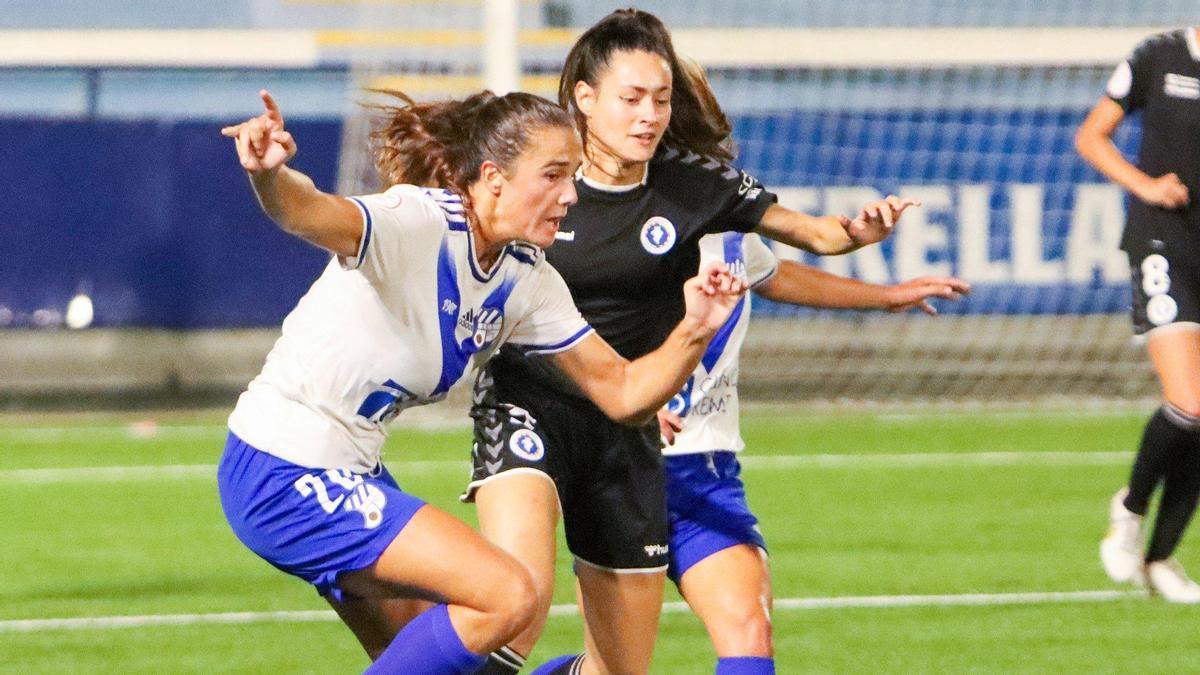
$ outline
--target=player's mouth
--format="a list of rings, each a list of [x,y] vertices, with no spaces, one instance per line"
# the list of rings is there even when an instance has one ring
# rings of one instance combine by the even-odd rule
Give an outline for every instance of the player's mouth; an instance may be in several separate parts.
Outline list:
[[[646,147],[653,146],[657,141],[658,137],[657,133],[649,133],[633,134],[632,137],[638,144]]]

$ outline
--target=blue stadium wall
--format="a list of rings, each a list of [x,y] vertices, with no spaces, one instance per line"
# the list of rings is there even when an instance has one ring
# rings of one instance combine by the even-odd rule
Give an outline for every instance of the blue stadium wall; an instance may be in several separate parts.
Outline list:
[[[926,206],[906,217],[894,239],[850,256],[812,261],[830,270],[880,282],[926,274],[959,274],[974,282],[977,290],[970,300],[945,310],[964,313],[1053,314],[1120,312],[1128,306],[1127,266],[1116,245],[1124,215],[1124,197],[1076,158],[1070,140],[1085,110],[974,110],[862,112],[858,114],[806,111],[736,116],[744,168],[778,191],[784,204],[811,211],[848,212],[867,198],[896,191],[923,197]],[[228,140],[219,136],[217,122],[44,121],[8,119],[0,123],[0,306],[12,311],[11,326],[28,325],[36,309],[64,310],[69,298],[82,291],[94,299],[97,325],[180,329],[277,325],[328,261],[326,254],[281,232],[261,214]],[[291,124],[301,149],[293,164],[329,191],[335,185],[340,122],[310,121]],[[1137,141],[1137,124],[1123,128],[1118,143],[1128,151]],[[793,312],[763,304],[766,313]]]

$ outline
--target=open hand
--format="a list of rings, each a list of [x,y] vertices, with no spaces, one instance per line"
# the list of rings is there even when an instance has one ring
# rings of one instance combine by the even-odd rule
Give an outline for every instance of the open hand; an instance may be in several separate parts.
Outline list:
[[[936,310],[927,300],[934,297],[950,300],[956,300],[970,293],[971,288],[969,283],[955,277],[922,277],[887,287],[884,292],[887,311],[898,312],[918,308],[930,315],[938,314]]]
[[[856,217],[852,220],[843,216],[838,217],[839,221],[854,244],[863,245],[877,243],[889,236],[904,210],[913,206],[920,206],[920,201],[910,198],[900,198],[894,195],[890,195],[885,199],[870,203],[863,207]]]

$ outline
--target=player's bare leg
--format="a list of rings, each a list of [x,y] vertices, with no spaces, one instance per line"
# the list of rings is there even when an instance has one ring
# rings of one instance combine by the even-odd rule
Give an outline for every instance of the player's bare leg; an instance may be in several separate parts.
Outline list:
[[[770,617],[772,598],[771,584],[766,553],[756,546],[744,544],[724,549],[709,556],[689,568],[680,579],[680,591],[692,610],[703,622],[719,657],[773,657],[773,649]]]
[[[1175,324],[1150,332],[1147,341],[1147,349],[1161,385],[1164,400],[1190,416],[1200,417],[1200,324]]]
[[[352,632],[372,660],[376,659],[405,625],[422,612],[430,608],[434,604],[426,600],[402,598],[390,599],[367,599],[349,598],[339,601],[329,596],[325,596],[326,600]]]
[[[527,627],[506,645],[524,657],[529,655],[544,629],[552,599],[555,581],[556,529],[559,517],[559,504],[555,484],[544,474],[511,471],[497,475],[480,486],[475,495],[480,530],[485,538],[517,559],[531,575],[536,593],[536,612]]]
[[[523,565],[483,538],[463,522],[427,504],[419,510],[373,565],[364,569],[343,574],[338,581],[342,588],[363,601],[343,605],[340,610],[351,613],[349,624],[362,626],[377,622],[388,612],[370,601],[400,598],[420,598],[446,604],[450,623],[468,651],[484,655],[515,637],[533,618],[536,606],[533,584]]]
[[[585,659],[582,665],[582,675],[642,675],[648,672],[657,635],[666,576],[665,572],[627,573],[604,570],[577,560],[575,567],[577,580],[577,595],[585,623]]]

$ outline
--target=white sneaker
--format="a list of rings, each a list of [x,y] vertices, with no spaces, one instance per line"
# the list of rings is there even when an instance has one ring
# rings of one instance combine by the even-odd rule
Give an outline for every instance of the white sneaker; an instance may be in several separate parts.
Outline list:
[[[1200,585],[1188,578],[1182,566],[1174,558],[1163,561],[1157,561],[1147,564],[1145,572],[1148,586],[1152,593],[1157,593],[1169,602],[1191,604],[1200,603]]]
[[[1110,504],[1110,527],[1107,534],[1100,544],[1100,558],[1105,571],[1112,580],[1119,583],[1142,583],[1143,552],[1142,517],[1125,508],[1123,501],[1128,492],[1128,488],[1122,488],[1113,497]]]

